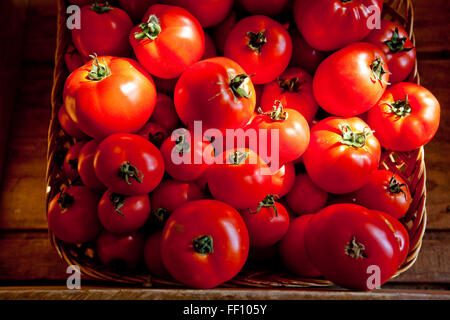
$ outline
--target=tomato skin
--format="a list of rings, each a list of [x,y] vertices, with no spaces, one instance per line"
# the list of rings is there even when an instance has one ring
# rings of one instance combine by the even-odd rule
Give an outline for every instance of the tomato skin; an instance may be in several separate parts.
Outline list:
[[[395,84],[406,79],[413,70],[416,58],[416,50],[404,28],[400,25],[386,20],[381,20],[381,29],[374,29],[363,41],[375,44],[381,49],[382,49],[386,56],[389,69],[391,73],[389,79],[391,85]],[[403,46],[395,47],[395,46],[391,49],[386,42],[392,40],[396,28],[398,28],[398,36],[405,39]]]
[[[250,12],[252,14],[259,14],[263,15],[274,16],[278,14],[287,6],[288,0],[280,0],[276,1],[268,0],[239,0],[240,4],[244,7],[246,11]]]
[[[139,39],[135,37],[143,32],[140,25],[134,27],[129,34],[129,40],[133,48],[135,54],[138,60],[147,71],[151,74],[164,79],[169,79],[178,77],[191,65],[196,62],[203,56],[204,50],[204,33],[200,24],[189,12],[182,8],[173,6],[155,4],[148,9],[142,21],[145,25],[151,16],[156,16],[161,30],[154,40],[148,38]]]
[[[319,277],[321,274],[311,262],[308,256],[305,245],[305,235],[309,222],[313,215],[307,214],[293,219],[286,234],[280,242],[278,249],[280,257],[285,267],[291,272],[297,275],[307,277]]]
[[[245,18],[239,21],[230,32],[225,43],[224,55],[240,64],[247,74],[252,75],[252,82],[255,84],[264,84],[273,81],[285,70],[288,65],[292,55],[292,41],[288,32],[282,25],[268,17],[260,15]],[[259,48],[251,48],[251,38],[248,32],[256,34],[262,32],[266,40]]]
[[[123,9],[130,16],[133,21],[137,23],[140,22],[149,7],[154,4],[158,2],[157,0],[119,0],[120,5]]]
[[[159,184],[162,179],[164,172],[164,161],[159,150],[154,145],[144,138],[137,135],[123,133],[119,133],[110,136],[101,142],[97,149],[94,160],[94,166],[95,172],[100,181],[109,189],[113,192],[125,195],[136,195],[149,193]],[[122,171],[125,162],[129,165],[127,172]]]
[[[215,43],[215,45],[219,54],[222,55],[224,54],[225,42],[230,30],[233,28],[237,21],[237,16],[235,11],[231,11],[229,15],[219,24],[213,27],[212,30],[212,37]]]
[[[166,128],[169,134],[174,130],[179,127],[180,121],[176,113],[175,107],[172,99],[167,95],[163,93],[158,92],[155,107],[151,116],[149,120],[156,123]]]
[[[244,79],[240,86],[245,92],[248,97],[241,97],[234,92],[230,84],[238,75],[245,75],[245,71],[235,62],[227,58],[221,57],[217,57],[198,62],[187,69],[179,79],[176,85],[174,97],[175,107],[178,115],[182,121],[188,128],[193,129],[194,121],[202,121],[202,126],[204,130],[211,128],[215,128],[221,130],[241,128],[245,126],[252,116],[255,106],[255,91],[252,82],[248,77]]]
[[[308,44],[295,28],[292,28],[290,31],[291,38],[293,43],[293,52],[290,64],[291,67],[298,67],[306,70],[309,74],[313,75],[321,62],[326,58],[327,54],[326,52],[320,51],[313,48]]]
[[[164,278],[171,278],[169,273],[162,262],[160,246],[162,238],[162,231],[157,231],[148,237],[145,244],[144,251],[144,260],[147,267],[151,274]]]
[[[173,94],[175,87],[176,83],[178,80],[178,78],[166,79],[159,78],[155,76],[153,76],[154,81],[159,95],[159,93]]]
[[[304,0],[296,0],[294,6],[294,18],[298,29],[308,44],[315,49],[323,51],[329,51],[339,49],[351,43],[360,41],[369,34],[368,22],[373,14],[368,8],[372,6],[379,7],[380,13],[383,6],[383,0],[355,0],[344,2],[340,0],[318,0],[314,1]]]
[[[47,216],[48,222],[49,230],[54,233],[57,238],[67,243],[75,244],[76,243],[82,243],[93,239],[98,235],[102,228],[97,216],[97,204],[100,198],[98,194],[83,186],[70,186],[54,197],[50,202]],[[58,204],[58,200],[66,198],[62,205]]]
[[[72,72],[85,64],[87,59],[81,56],[73,45],[69,45],[64,55],[64,60],[67,68],[69,72]]]
[[[63,172],[66,178],[67,177],[72,183],[79,176],[78,171],[78,156],[79,158],[80,151],[86,143],[86,141],[81,141],[71,146],[64,159],[63,168]]]
[[[217,56],[217,53],[215,45],[213,40],[209,34],[207,33],[205,33],[205,48],[204,53],[201,59],[202,60],[203,60],[215,57]]]
[[[375,135],[379,140],[382,146],[388,149],[396,151],[412,151],[428,143],[434,136],[439,126],[440,116],[440,104],[431,92],[419,85],[412,83],[400,83],[388,88],[383,96],[376,105],[369,111],[368,118],[368,122],[375,131]],[[395,101],[405,100],[406,96],[408,97],[408,103],[411,108],[411,112],[402,116],[395,114],[391,106]]]
[[[382,51],[375,45],[368,43],[354,43],[328,56],[318,67],[313,80],[313,90],[317,103],[326,111],[334,115],[343,116],[352,116],[360,114],[372,108],[382,96],[389,82],[389,71],[386,57]],[[379,79],[372,69],[375,61],[380,61],[385,72]]]
[[[357,117],[349,118],[329,117],[319,122],[312,128],[310,143],[303,157],[306,170],[312,181],[319,187],[328,192],[341,194],[351,192],[356,190],[363,186],[369,180],[370,174],[378,168],[381,154],[381,148],[377,139],[366,123]],[[355,133],[361,133],[366,135],[364,146],[359,147],[345,144],[339,141],[344,140],[343,134],[339,128],[340,125],[345,127],[346,125]]]
[[[93,61],[86,64],[72,73],[65,81],[63,97],[68,114],[80,129],[93,138],[102,138],[117,132],[136,132],[147,122],[153,111],[156,99],[156,90],[152,79],[136,61],[131,59],[105,56],[97,58],[100,64],[107,64],[111,74],[100,81],[90,80],[88,76],[90,71],[97,62]],[[133,94],[128,93],[132,88]]]
[[[261,107],[264,112],[271,112],[273,106],[278,99],[284,107],[296,110],[306,119],[308,123],[311,123],[317,113],[318,107],[313,94],[312,83],[313,80],[311,76],[303,70],[299,68],[288,68],[274,81],[264,86],[264,88],[261,100]]]
[[[286,195],[292,188],[294,184],[295,178],[295,168],[293,162],[288,162],[281,167],[275,172],[271,175],[272,185],[272,189],[271,194],[277,195],[280,198]]]
[[[109,6],[112,10],[101,13],[95,12],[90,5],[86,5],[81,8],[80,14],[82,26],[79,30],[75,28],[71,30],[73,44],[84,59],[89,59],[89,56],[95,54],[102,56],[111,55],[109,56],[125,57],[129,56],[131,49],[128,39],[129,32],[134,25],[126,12],[119,8]]]
[[[369,272],[369,266],[379,266],[380,285],[389,280],[394,274],[399,266],[399,259],[400,253],[398,241],[383,216],[358,205],[352,204],[337,204],[326,207],[314,215],[309,222],[305,235],[305,243],[308,256],[313,264],[325,278],[345,288],[360,290],[370,290],[370,277],[373,272]]]
[[[312,214],[317,212],[325,206],[327,202],[328,197],[328,193],[317,186],[313,182],[310,177],[306,174],[302,174],[296,175],[294,184],[290,191],[286,196],[287,204],[296,215]]]
[[[162,144],[169,136],[167,129],[160,125],[156,123],[152,122],[147,122],[142,129],[137,132],[137,135],[139,135],[145,138],[158,148],[160,148]]]
[[[249,238],[247,229],[243,220],[236,210],[223,202],[212,200],[199,200],[186,203],[173,212],[166,224],[162,234],[161,247],[162,262],[174,279],[192,288],[213,288],[233,278],[242,268],[247,258],[249,250]],[[204,236],[210,236],[212,240],[213,251],[209,253],[199,253],[194,247],[194,240]]]
[[[65,105],[62,105],[59,110],[58,113],[58,120],[61,127],[68,135],[78,140],[87,139],[88,137],[86,134],[81,131],[70,117],[67,112],[65,108]]]
[[[87,142],[80,151],[78,161],[78,171],[81,179],[84,185],[93,190],[101,192],[105,191],[106,188],[102,182],[97,178],[94,168],[94,159],[97,148],[100,142],[99,140],[92,140]]]

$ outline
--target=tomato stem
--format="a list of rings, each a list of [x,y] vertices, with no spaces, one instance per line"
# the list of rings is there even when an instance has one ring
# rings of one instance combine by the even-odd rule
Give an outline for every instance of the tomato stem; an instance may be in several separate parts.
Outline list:
[[[342,134],[342,138],[339,142],[343,144],[357,148],[361,148],[365,145],[367,138],[368,135],[372,133],[372,132],[369,128],[365,128],[363,132],[354,132],[348,124],[344,124],[344,125],[339,124],[338,126]]]
[[[268,194],[263,200],[258,203],[258,206],[256,210],[254,211],[253,212],[250,208],[249,211],[252,214],[256,214],[263,208],[271,208],[274,210],[275,216],[278,216],[277,209],[275,205],[276,201],[274,200],[279,198],[278,195],[272,195]]]
[[[286,92],[299,92],[301,87],[303,83],[300,81],[298,77],[293,77],[295,78],[285,79],[278,79],[277,82],[283,93]]]
[[[148,136],[148,140],[157,147],[161,147],[162,144],[164,139],[164,134],[161,132],[156,132],[155,134],[149,133]]]
[[[381,58],[377,58],[372,62],[371,67],[371,69],[376,79],[381,81],[384,82],[383,78],[382,80],[383,75],[387,73],[383,66],[384,64]]]
[[[393,173],[393,174],[389,181],[389,191],[392,193],[397,194],[401,192],[404,196],[406,201],[407,197],[407,195],[405,191],[401,188],[405,186],[407,191],[408,189],[408,185],[403,183],[404,184],[400,184],[395,178],[395,173]]]
[[[388,104],[390,108],[391,112],[400,117],[405,117],[412,113],[412,109],[408,100],[408,95],[406,95],[404,100],[398,100],[391,104]]]
[[[108,2],[102,3],[104,4],[99,4],[98,1],[95,1],[91,6],[91,10],[92,10],[97,13],[100,14],[108,12],[114,10],[114,8],[110,6]]]
[[[244,85],[246,81],[250,78],[247,74],[241,74],[236,76],[231,79],[229,85],[235,96],[235,97],[240,98],[249,98],[251,94],[251,92],[245,90]]]
[[[143,174],[141,175],[138,169],[129,162],[127,161],[128,162],[123,162],[119,170],[119,175],[122,179],[126,179],[125,180],[128,185],[131,185],[130,178],[135,179],[138,183],[142,183],[142,180],[144,176]]]
[[[98,81],[99,81],[109,76],[111,73],[106,61],[102,61],[105,63],[100,63],[96,54],[92,55],[89,56],[93,59],[92,67],[87,77],[89,80]]]
[[[63,190],[60,193],[58,198],[57,201],[61,209],[66,209],[72,206],[74,202],[74,197]]]
[[[169,213],[167,209],[163,208],[160,207],[152,211],[154,219],[155,221],[156,219],[156,223],[162,227],[163,227],[165,223],[169,217]]]
[[[190,152],[191,148],[190,144],[186,141],[186,137],[185,135],[181,135],[177,137],[175,147],[181,157],[183,154],[188,153]]]
[[[364,251],[365,251],[365,246],[361,243],[357,242],[355,237],[353,236],[350,242],[348,242],[345,248],[345,254],[346,254],[352,258],[357,259],[361,258],[362,259],[367,258],[367,256]]]
[[[273,109],[271,112],[265,113],[263,111],[259,106],[258,111],[259,114],[265,115],[270,117],[272,121],[283,121],[287,119],[288,118],[288,114],[287,112],[283,110],[283,106],[281,102],[282,101],[277,100],[274,102]]]
[[[213,238],[209,235],[205,235],[197,237],[193,241],[193,245],[194,249],[197,253],[204,254],[209,254],[213,253]]]
[[[400,28],[396,27],[392,35],[391,39],[388,40],[384,42],[388,47],[389,48],[391,53],[406,52],[410,51],[415,47],[405,48],[404,45],[407,39],[407,37],[399,37],[399,29]]]
[[[135,34],[135,38],[138,39],[143,39],[147,38],[151,40],[155,40],[157,38],[161,31],[161,26],[159,22],[159,19],[154,15],[150,15],[146,23],[140,23],[139,28],[143,31],[141,32],[136,32]]]
[[[232,165],[238,165],[245,161],[248,157],[249,154],[246,152],[238,150],[236,150],[236,151],[230,154],[229,155],[229,160]]]
[[[109,198],[112,203],[114,208],[116,212],[123,216],[125,215],[119,210],[123,207],[126,197],[126,196],[116,193],[111,193]]]
[[[247,35],[249,39],[248,46],[250,48],[258,52],[258,54],[261,54],[261,49],[267,41],[267,39],[265,35],[265,30],[256,33],[254,32],[247,32]]]

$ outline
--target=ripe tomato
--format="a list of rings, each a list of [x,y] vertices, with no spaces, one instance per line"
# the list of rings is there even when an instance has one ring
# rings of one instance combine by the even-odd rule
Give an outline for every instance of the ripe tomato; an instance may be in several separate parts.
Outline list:
[[[167,129],[160,125],[156,123],[152,122],[147,122],[141,130],[137,132],[137,135],[139,135],[145,138],[158,148],[160,148],[162,144],[169,136]]]
[[[64,56],[64,60],[67,68],[70,73],[77,69],[86,63],[86,59],[81,56],[73,45],[70,44],[67,48],[65,53]]]
[[[158,2],[158,0],[119,0],[120,5],[127,13],[131,18],[133,21],[137,23],[141,21],[148,8],[152,5]]]
[[[63,97],[68,114],[80,129],[91,137],[100,138],[118,132],[136,132],[147,122],[153,111],[156,99],[156,90],[152,79],[135,60],[112,57],[96,57],[91,61],[72,73],[65,82]]]
[[[176,83],[178,80],[178,78],[166,79],[159,78],[155,76],[153,76],[156,88],[157,88],[158,92],[159,93],[163,92],[167,94],[173,94],[175,87]]]
[[[70,180],[72,182],[75,180],[79,177],[78,170],[78,160],[80,152],[80,151],[86,143],[86,141],[81,141],[71,146],[66,155],[64,159],[63,168],[63,172],[66,178]]]
[[[363,41],[375,44],[385,53],[389,70],[391,73],[389,77],[390,83],[393,84],[397,83],[406,79],[413,70],[416,58],[416,50],[404,28],[400,25],[386,20],[381,20],[381,29],[374,29]]]
[[[320,276],[320,272],[317,269],[311,262],[307,254],[305,243],[305,234],[308,227],[308,224],[313,215],[307,214],[293,219],[286,234],[280,242],[278,249],[280,257],[285,267],[291,272],[297,275],[307,277],[316,277]]]
[[[59,110],[58,113],[58,120],[61,127],[68,135],[76,139],[77,140],[87,139],[88,137],[86,134],[81,131],[73,121],[68,114],[64,105],[62,105]]]
[[[308,123],[311,123],[317,113],[318,107],[313,94],[312,83],[312,77],[302,69],[296,68],[288,68],[274,81],[265,85],[261,100],[261,107],[264,112],[272,111],[274,105],[278,100],[286,108],[293,109],[297,111],[306,119]]]
[[[162,262],[174,279],[190,287],[197,288],[213,288],[233,278],[242,268],[247,258],[249,249],[249,238],[247,229],[243,220],[237,211],[227,204],[213,200],[200,200],[186,203],[173,212],[166,224],[162,234],[161,247]]]
[[[229,204],[238,209],[246,209],[254,207],[270,193],[272,184],[270,170],[267,165],[256,153],[249,149],[236,148],[228,150],[217,156],[219,157],[207,172],[208,178],[208,185],[211,193],[214,198]]]
[[[119,8],[113,7],[107,3],[101,4],[95,3],[91,5],[86,5],[82,7],[80,12],[81,28],[75,28],[71,30],[73,44],[81,55],[86,59],[91,55],[95,54],[104,56],[108,55],[111,56],[126,57],[131,53],[131,48],[128,39],[128,35],[133,25],[132,21],[125,11]]]
[[[179,7],[156,4],[149,8],[144,17],[142,23],[132,29],[129,35],[129,39],[138,60],[149,73],[161,78],[168,79],[177,77],[186,70],[186,68],[196,62],[203,56],[204,50],[204,32],[199,22],[188,12],[184,9]]]
[[[99,140],[92,140],[87,142],[80,151],[78,159],[78,172],[82,181],[84,185],[96,191],[103,192],[106,188],[102,182],[97,178],[94,168],[94,159],[97,148],[100,142]]]
[[[81,243],[94,239],[102,229],[97,216],[97,204],[100,198],[98,194],[83,186],[70,186],[62,191],[52,199],[49,205],[48,214],[47,218],[48,222],[49,230],[54,233],[57,238],[65,242],[74,244]]]
[[[283,205],[274,200],[278,197],[271,195],[267,195],[257,206],[244,210],[240,210],[241,215],[247,227],[249,235],[250,246],[255,247],[268,247],[273,245],[279,241],[286,233],[289,227],[289,215]]]
[[[347,118],[329,117],[317,123],[311,130],[311,139],[308,148],[304,154],[303,159],[306,169],[312,181],[319,187],[328,192],[341,194],[354,191],[358,189],[368,182],[371,173],[375,171],[379,165],[381,150],[380,145],[369,126],[359,118],[355,117],[351,118]]]
[[[222,55],[224,54],[225,42],[230,30],[233,28],[237,21],[236,13],[235,11],[231,11],[229,15],[219,24],[212,28],[212,37],[215,43],[215,45],[219,53]]]
[[[164,173],[164,161],[159,150],[154,145],[144,138],[137,135],[123,133],[119,133],[110,136],[100,143],[95,154],[94,165],[95,172],[100,181],[111,191],[117,193],[125,195],[135,195],[149,193],[160,183]]]
[[[250,12],[252,14],[259,14],[263,15],[274,16],[278,14],[287,6],[288,0],[280,0],[276,1],[270,0],[239,0],[239,3],[244,7],[246,11]]]
[[[369,28],[370,22],[375,22],[374,11],[368,8],[378,8],[380,13],[383,5],[383,0],[354,0],[350,1],[336,0],[318,0],[314,1],[308,0],[296,0],[294,6],[294,16],[297,27],[304,38],[313,48],[323,51],[329,51],[341,48],[351,43],[360,41],[369,34],[370,30]]]
[[[296,176],[294,184],[291,190],[286,197],[287,203],[290,209],[297,215],[312,214],[317,212],[325,206],[327,202],[328,197],[328,193],[317,186],[313,182],[308,175],[303,173]]]
[[[292,41],[288,32],[282,25],[266,16],[257,15],[248,17],[241,20],[233,27],[228,36],[225,45],[225,56],[235,61],[241,65],[248,75],[252,75],[252,82],[255,84],[264,84],[273,81],[285,70],[288,65],[292,55]]]
[[[271,194],[277,195],[280,198],[286,195],[292,188],[294,184],[295,178],[295,168],[293,162],[289,162],[285,164],[272,174],[271,181],[272,179],[272,188]]]
[[[222,130],[241,128],[247,124],[253,113],[255,106],[255,93],[254,88],[249,76],[245,74],[244,70],[235,62],[227,58],[217,57],[198,62],[187,69],[179,79],[176,85],[174,99],[176,111],[182,122],[190,128],[194,127],[194,121],[202,121],[202,126],[204,130],[211,128]]]
[[[358,205],[352,204],[336,204],[322,209],[310,219],[305,235],[305,243],[308,256],[313,264],[325,278],[345,288],[361,290],[367,290],[374,289],[377,277],[380,285],[384,283],[392,277],[399,266],[399,260],[400,254],[398,241],[383,216]]]
[[[205,48],[203,56],[202,56],[201,60],[212,58],[217,56],[217,53],[216,48],[214,42],[211,37],[207,34],[209,33],[205,33]]]
[[[293,52],[292,57],[290,62],[290,66],[294,67],[298,67],[304,69],[310,74],[314,74],[317,68],[321,62],[326,58],[327,54],[326,52],[320,51],[313,48],[309,45],[299,33],[295,27],[289,30],[293,44]]]
[[[387,66],[387,60],[384,54],[379,48],[372,44],[366,43],[354,43],[336,52],[325,59],[319,66],[315,74],[313,81],[313,89],[314,95],[319,105],[328,112],[334,115],[343,116],[351,116],[363,113],[373,107],[382,96],[388,84],[389,76],[389,70]]]
[[[115,193],[108,190],[103,195],[98,204],[98,216],[100,221],[104,228],[113,233],[118,234],[128,234],[137,230],[143,226],[150,214],[151,208],[150,200],[147,194],[132,196],[126,196]]]
[[[167,95],[163,93],[158,93],[157,96],[155,107],[151,116],[150,121],[158,124],[166,128],[169,134],[179,126],[180,121],[176,113],[175,107],[172,99]]]
[[[375,135],[379,140],[383,147],[391,150],[400,151],[410,151],[416,149],[429,142],[434,136],[439,126],[440,114],[440,105],[434,95],[425,88],[419,85],[411,83],[398,83],[387,90],[376,106],[369,111],[368,118],[368,122],[375,131]]]
[[[162,231],[157,231],[148,237],[145,244],[144,251],[144,260],[147,267],[151,274],[157,276],[164,278],[171,278],[169,273],[163,264],[161,254],[160,246],[162,238]]]

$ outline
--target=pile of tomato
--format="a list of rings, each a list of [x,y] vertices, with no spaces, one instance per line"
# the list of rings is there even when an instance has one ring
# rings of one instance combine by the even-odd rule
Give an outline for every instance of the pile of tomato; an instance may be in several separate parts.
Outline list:
[[[219,0],[124,0],[100,3],[87,0],[69,0],[80,7],[80,28],[71,30],[72,41],[65,53],[65,62],[70,74],[65,83],[58,123],[74,142],[65,156],[62,170],[67,183],[50,202],[48,213],[49,230],[67,244],[96,243],[95,258],[98,262],[127,274],[147,268],[151,275],[179,282],[192,288],[213,288],[231,279],[247,266],[285,270],[303,278],[322,277],[346,288],[368,290],[389,281],[409,253],[409,235],[401,221],[412,203],[408,182],[380,165],[382,150],[413,151],[430,141],[438,129],[440,109],[438,101],[427,89],[413,82],[416,49],[401,25],[387,21],[377,21],[372,14],[383,9],[383,0]],[[225,145],[225,140],[237,142],[236,132],[250,130],[255,133],[252,140],[248,136],[238,145]]]

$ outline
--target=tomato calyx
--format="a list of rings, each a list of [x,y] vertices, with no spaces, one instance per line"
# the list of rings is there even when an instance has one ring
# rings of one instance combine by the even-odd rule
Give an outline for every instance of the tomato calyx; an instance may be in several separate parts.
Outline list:
[[[128,185],[132,185],[130,179],[135,179],[138,183],[142,183],[144,175],[143,174],[141,175],[138,169],[129,162],[127,161],[121,164],[119,171],[119,176],[123,179],[125,180]]]
[[[159,226],[163,227],[165,223],[168,219],[169,217],[169,213],[167,209],[163,208],[160,207],[152,211],[152,215],[153,219]]]
[[[161,31],[161,27],[159,21],[159,19],[154,15],[150,15],[146,23],[141,23],[138,27],[143,31],[141,32],[136,32],[134,36],[135,36],[136,39],[143,39],[147,38],[151,40],[155,40],[157,38]]]
[[[249,211],[252,214],[256,214],[263,208],[271,208],[274,210],[275,216],[276,217],[278,216],[277,209],[275,205],[276,201],[275,200],[279,198],[278,195],[274,195],[268,194],[263,200],[258,203],[258,206],[256,210],[254,211],[253,212],[250,208]]]
[[[111,193],[109,199],[111,201],[116,212],[121,215],[124,216],[124,214],[119,210],[123,207],[126,197],[126,196],[116,193]]]
[[[57,202],[62,210],[67,209],[73,205],[74,201],[74,197],[63,190],[62,190],[59,195]]]
[[[404,46],[407,39],[407,37],[399,37],[399,31],[398,27],[396,27],[392,35],[391,39],[388,40],[384,42],[388,47],[389,48],[391,53],[407,52],[413,49],[415,47],[405,48]]]
[[[114,10],[114,8],[110,6],[108,2],[102,3],[104,4],[99,4],[98,1],[95,1],[91,6],[91,10],[99,14],[106,13],[110,11]]]
[[[387,103],[390,108],[391,112],[398,116],[402,118],[407,116],[412,113],[412,109],[409,103],[408,99],[408,95],[406,95],[404,100],[397,100],[393,103]]]
[[[160,148],[164,140],[164,133],[160,132],[157,132],[153,134],[151,133],[148,134],[148,140],[157,147]]]
[[[245,74],[241,74],[231,78],[229,85],[232,91],[236,98],[249,98],[251,94],[251,92],[245,90],[244,86],[245,82],[248,78],[251,78],[247,75]]]
[[[190,144],[186,141],[186,137],[185,135],[182,135],[178,136],[175,142],[175,148],[181,157],[182,156],[186,153],[189,153],[191,149],[191,148]]]
[[[243,163],[248,158],[249,154],[248,152],[240,151],[241,150],[237,150],[234,152],[229,154],[229,158],[230,164],[234,165],[238,165]]]
[[[93,60],[92,67],[88,74],[87,78],[90,80],[95,81],[99,81],[111,75],[111,72],[106,62],[100,63],[96,54],[94,55],[90,55],[90,56]]]
[[[276,100],[273,106],[273,110],[270,112],[264,113],[262,109],[259,106],[258,111],[258,113],[262,115],[268,116],[270,117],[272,121],[282,121],[287,120],[288,116],[288,112],[284,111],[281,101],[277,100]]]
[[[405,186],[408,191],[408,185],[403,183],[404,184],[400,184],[395,178],[395,174],[393,174],[389,181],[389,192],[396,194],[400,193],[400,192],[404,194],[405,200],[407,200],[407,196],[406,192],[401,188]]]
[[[384,64],[381,58],[376,58],[372,63],[370,67],[377,81],[378,80],[384,82],[383,78],[382,80],[383,75],[387,73],[383,66]]]
[[[340,130],[342,134],[342,138],[339,142],[343,144],[357,148],[361,148],[365,145],[367,138],[368,135],[372,133],[372,132],[369,128],[365,128],[363,132],[354,132],[348,124],[344,124],[344,125],[339,124],[338,127]]]
[[[249,39],[248,46],[251,49],[258,52],[258,54],[261,54],[261,49],[267,41],[267,39],[265,35],[265,30],[263,30],[259,32],[250,32],[250,31],[246,33]]]
[[[277,82],[279,86],[282,90],[282,93],[289,92],[299,92],[301,87],[303,83],[299,79],[299,77],[293,77],[295,78],[286,79],[282,79],[278,78],[277,81]]]
[[[355,259],[362,259],[367,258],[367,256],[365,252],[365,247],[362,243],[358,242],[354,236],[353,236],[351,240],[346,244],[345,249],[345,254]]]
[[[213,243],[213,238],[209,235],[205,235],[197,237],[193,241],[193,246],[195,251],[200,254],[206,254],[206,255],[210,254],[214,252]]]

